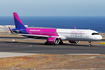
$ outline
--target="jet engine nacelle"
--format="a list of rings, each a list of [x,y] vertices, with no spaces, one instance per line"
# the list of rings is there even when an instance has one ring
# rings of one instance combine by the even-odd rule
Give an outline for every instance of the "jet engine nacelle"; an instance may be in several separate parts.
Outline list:
[[[71,43],[78,44],[79,42],[80,41],[70,40],[68,41]]]
[[[50,44],[57,44],[55,45],[59,44],[60,40],[59,38],[55,37],[50,37],[47,39],[47,43]]]

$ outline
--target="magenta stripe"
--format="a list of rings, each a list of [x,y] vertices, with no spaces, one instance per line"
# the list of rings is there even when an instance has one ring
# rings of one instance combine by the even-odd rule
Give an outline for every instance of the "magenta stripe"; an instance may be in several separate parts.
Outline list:
[[[13,13],[13,14],[16,19],[22,24],[25,25],[23,23],[16,12]]]
[[[56,30],[58,29],[45,28],[26,28],[26,31],[30,34],[37,35],[41,35],[54,36],[60,36],[56,33],[58,32]]]

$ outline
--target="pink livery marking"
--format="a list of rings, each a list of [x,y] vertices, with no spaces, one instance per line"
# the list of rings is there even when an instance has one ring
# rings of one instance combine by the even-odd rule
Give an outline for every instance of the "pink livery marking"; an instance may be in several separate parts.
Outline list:
[[[48,40],[48,42],[54,44],[55,42],[56,37],[49,37]]]
[[[71,40],[69,41],[75,43],[77,41],[73,40]]]
[[[23,23],[16,12],[13,13],[13,14],[16,19],[22,24],[25,25]]]
[[[57,29],[45,28],[26,28],[26,31],[30,34],[37,35],[41,35],[54,36],[59,36],[57,33]]]
[[[75,25],[74,28],[75,29],[76,29]]]

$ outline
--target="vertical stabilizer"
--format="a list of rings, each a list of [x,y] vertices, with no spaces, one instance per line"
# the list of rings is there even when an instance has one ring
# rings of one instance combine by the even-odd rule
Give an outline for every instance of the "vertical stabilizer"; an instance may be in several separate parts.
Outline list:
[[[15,27],[18,28],[26,28],[21,20],[16,12],[13,13],[15,23]]]

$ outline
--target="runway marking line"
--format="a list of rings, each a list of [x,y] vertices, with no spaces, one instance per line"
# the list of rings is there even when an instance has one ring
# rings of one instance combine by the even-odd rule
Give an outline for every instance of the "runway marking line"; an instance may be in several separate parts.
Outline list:
[[[105,42],[101,42],[101,44],[105,44]]]

